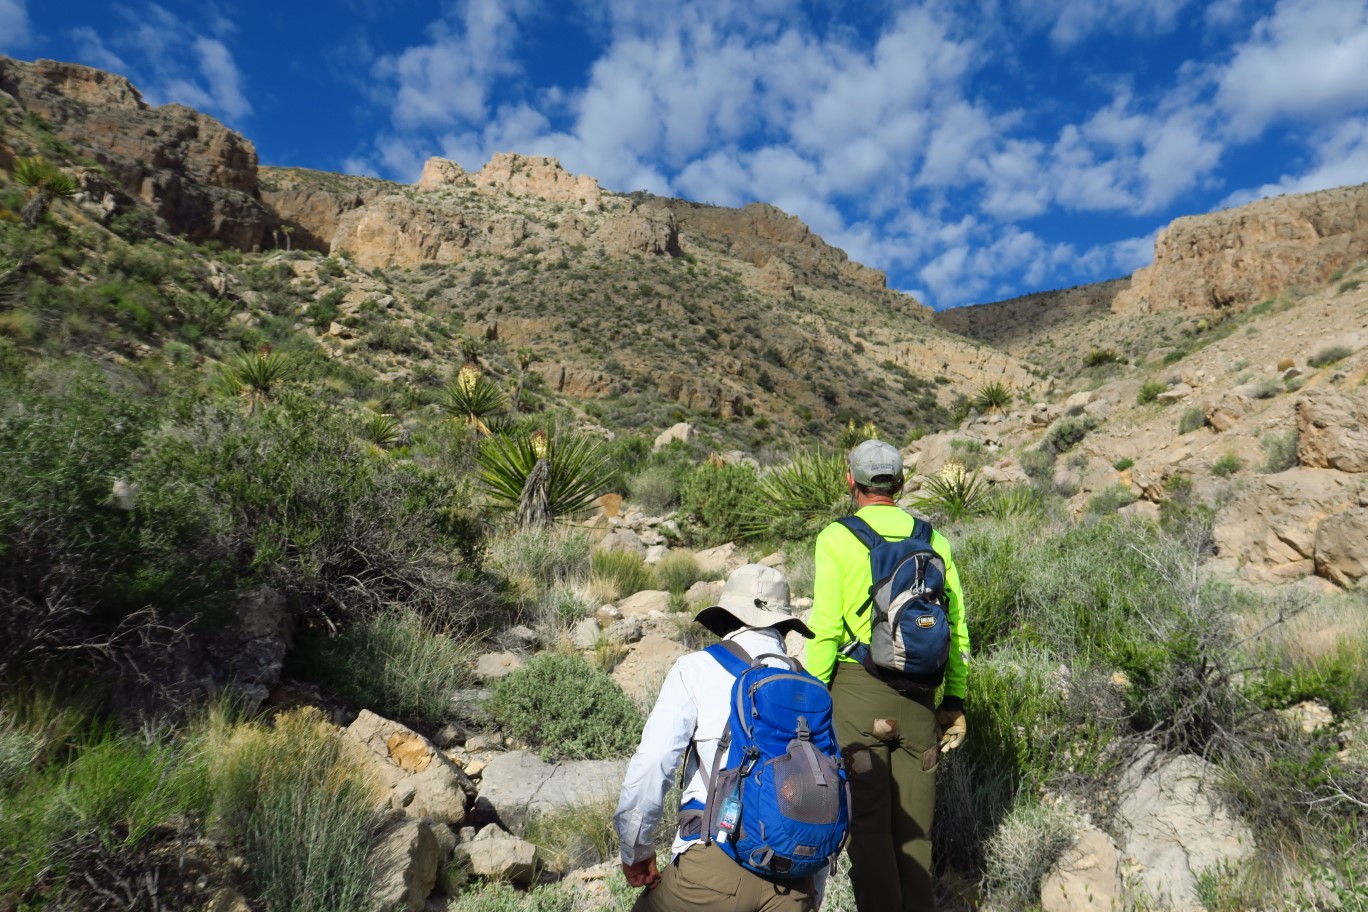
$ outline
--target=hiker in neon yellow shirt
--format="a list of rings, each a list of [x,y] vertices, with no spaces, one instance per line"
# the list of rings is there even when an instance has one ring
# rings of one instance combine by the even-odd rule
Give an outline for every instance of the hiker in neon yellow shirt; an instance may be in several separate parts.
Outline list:
[[[831,686],[836,727],[850,778],[852,801],[849,854],[858,910],[933,910],[935,906],[930,837],[935,805],[935,772],[940,753],[960,746],[967,731],[963,708],[970,646],[964,613],[963,592],[947,538],[933,530],[929,544],[944,563],[944,610],[950,626],[950,648],[944,673],[943,698],[937,707],[934,689],[880,670],[878,676],[841,651],[854,643],[870,643],[872,610],[860,610],[871,596],[870,552],[849,528],[834,522],[820,533],[816,542],[813,608],[807,623],[814,635],[806,650],[806,669]],[[887,540],[911,536],[916,520],[894,503],[903,485],[901,453],[888,443],[871,439],[851,451],[847,481],[856,502],[856,515]]]

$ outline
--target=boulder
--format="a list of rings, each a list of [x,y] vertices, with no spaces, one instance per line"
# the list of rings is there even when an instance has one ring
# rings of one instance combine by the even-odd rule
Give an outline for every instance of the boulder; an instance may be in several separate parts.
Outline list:
[[[345,737],[357,746],[367,769],[384,791],[384,806],[416,818],[427,818],[458,827],[465,822],[469,805],[475,789],[465,773],[424,737],[402,725],[383,718],[368,710],[362,710],[355,721],[345,731]]]
[[[1317,530],[1324,520],[1356,504],[1356,495],[1349,475],[1328,469],[1295,468],[1280,473],[1253,478],[1218,514],[1213,533],[1218,557],[1240,568],[1241,576],[1257,581],[1284,580],[1313,573],[1317,547]]]
[[[654,612],[668,613],[671,594],[665,590],[643,590],[617,602],[616,606],[624,618],[637,618],[650,616]]]
[[[678,642],[653,634],[641,639],[612,672],[612,677],[629,697],[642,706],[648,706],[652,703],[670,669],[679,658],[690,651]]]
[[[389,822],[377,837],[372,856],[375,865],[376,879],[372,893],[382,909],[406,908],[411,912],[421,912],[436,882],[440,852],[438,840],[430,822],[398,815]]]
[[[1359,391],[1351,396],[1323,389],[1308,393],[1296,401],[1295,407],[1298,435],[1298,463],[1304,466],[1336,469],[1340,471],[1358,473],[1368,472],[1368,394]]]
[[[522,835],[529,817],[584,806],[602,808],[609,813],[616,802],[627,764],[627,760],[569,761],[547,763],[530,751],[512,751],[491,757],[482,773],[481,785],[474,809],[476,820],[482,823],[497,823],[515,834]]]
[[[612,528],[599,543],[598,547],[605,551],[623,551],[640,556],[646,556],[647,548],[638,534],[633,530],[624,525],[619,525]]]
[[[747,561],[746,555],[742,553],[736,544],[731,541],[722,545],[709,549],[698,551],[695,556],[701,572],[708,574],[720,573],[727,574],[744,565]]]
[[[724,585],[724,580],[716,580],[706,581],[700,580],[691,585],[685,593],[685,600],[690,605],[714,605],[720,596]]]
[[[1368,507],[1354,507],[1325,519],[1318,525],[1315,536],[1315,568],[1317,574],[1343,587],[1360,586],[1368,575]]]
[[[508,652],[482,654],[476,659],[474,671],[475,676],[478,680],[487,682],[500,679],[526,666],[526,661],[522,656]]]
[[[1236,865],[1255,852],[1254,832],[1222,803],[1215,787],[1221,771],[1199,757],[1187,755],[1163,759],[1152,747],[1144,749],[1123,775],[1118,789],[1120,796],[1116,821],[1124,854],[1135,866],[1133,877],[1138,886],[1163,908],[1191,909],[1202,905],[1197,892],[1196,874],[1224,864]]]
[[[1085,825],[1074,843],[1049,870],[1041,882],[1041,912],[1113,912],[1126,906],[1119,852],[1110,836],[1096,827]]]
[[[694,429],[692,424],[685,422],[679,422],[659,434],[653,444],[653,450],[659,450],[675,441],[687,441],[691,436]]]
[[[536,876],[537,868],[536,847],[522,839],[504,832],[496,826],[486,826],[470,841],[459,844],[456,849],[456,857],[463,860],[472,874],[486,880],[525,886],[531,883]]]

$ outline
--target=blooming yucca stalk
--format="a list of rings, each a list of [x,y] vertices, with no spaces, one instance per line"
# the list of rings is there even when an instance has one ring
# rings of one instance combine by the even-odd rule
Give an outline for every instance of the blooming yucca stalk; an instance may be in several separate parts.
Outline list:
[[[838,448],[842,450],[849,450],[869,439],[878,439],[878,429],[872,420],[866,422],[862,425],[857,425],[854,419],[850,419],[839,435]]]
[[[444,390],[438,403],[439,407],[452,418],[464,421],[487,438],[492,432],[484,420],[498,413],[504,405],[504,396],[495,383],[485,377],[474,363],[466,363],[458,372],[456,377]]]

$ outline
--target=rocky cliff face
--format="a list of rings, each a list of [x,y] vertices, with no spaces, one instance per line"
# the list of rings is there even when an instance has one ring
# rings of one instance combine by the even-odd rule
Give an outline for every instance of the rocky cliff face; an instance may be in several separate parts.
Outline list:
[[[56,138],[69,144],[80,155],[98,162],[125,193],[151,206],[173,231],[197,241],[214,239],[241,249],[254,249],[262,244],[271,219],[257,192],[257,156],[252,144],[214,119],[177,104],[151,108],[127,79],[80,65],[43,60],[31,63],[0,57],[0,90],[14,101],[9,115],[21,119],[28,113],[41,119]]]
[[[1144,311],[1240,309],[1278,295],[1293,286],[1316,287],[1327,281],[1331,275],[1368,256],[1368,184],[1263,200],[1236,209],[1178,219],[1161,232],[1156,241],[1154,264],[1136,272],[1130,286],[1117,295],[1112,305],[1114,312]]]

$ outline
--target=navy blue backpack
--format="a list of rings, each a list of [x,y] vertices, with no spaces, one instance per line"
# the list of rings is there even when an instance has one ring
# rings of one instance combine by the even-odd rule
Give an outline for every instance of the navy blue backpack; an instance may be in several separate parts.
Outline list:
[[[870,596],[857,612],[857,616],[872,608],[870,643],[852,641],[841,652],[860,661],[872,674],[904,692],[926,692],[938,686],[943,678],[951,642],[951,631],[945,608],[945,563],[931,546],[932,525],[918,517],[911,535],[902,539],[885,539],[858,515],[837,519],[870,551],[871,581]]]
[[[848,828],[849,800],[847,777],[833,725],[831,698],[827,687],[788,656],[777,656],[788,664],[783,668],[764,664],[765,654],[754,659],[733,642],[721,642],[704,650],[734,676],[729,719],[710,772],[703,770],[708,787],[702,826],[705,842],[716,841],[724,851],[744,867],[763,876],[781,880],[807,877],[829,864],[842,849]]]

